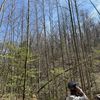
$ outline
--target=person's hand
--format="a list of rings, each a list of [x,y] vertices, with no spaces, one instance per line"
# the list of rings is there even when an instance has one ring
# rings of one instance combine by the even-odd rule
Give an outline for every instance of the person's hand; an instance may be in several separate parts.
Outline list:
[[[81,92],[82,92],[82,89],[78,86],[76,86],[76,89]]]
[[[76,90],[78,94],[83,95],[84,93],[82,89],[78,86],[76,86]]]

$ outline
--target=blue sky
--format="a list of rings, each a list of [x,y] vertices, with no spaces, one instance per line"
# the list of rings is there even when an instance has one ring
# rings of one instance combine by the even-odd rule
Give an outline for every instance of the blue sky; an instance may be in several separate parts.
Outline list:
[[[81,9],[88,10],[89,11],[89,15],[92,17],[98,17],[98,13],[97,12],[91,4],[89,0],[77,0],[79,5],[80,10]],[[100,12],[100,0],[91,0],[95,5]],[[66,2],[65,4],[66,0],[60,0],[60,1],[64,7],[65,5],[66,7]]]
[[[97,17],[98,15],[98,13],[97,12],[91,4],[89,0],[80,0],[80,2],[83,2],[82,6],[84,7],[82,8],[89,10],[91,18],[92,17]],[[100,11],[100,0],[91,0],[99,11]]]
[[[90,14],[94,14],[92,15],[97,16],[97,13],[93,7],[90,3],[89,0],[77,0],[80,5],[80,8],[82,8],[90,11]],[[96,6],[99,11],[100,9],[100,0],[91,0]],[[21,4],[20,6],[22,6],[22,2],[22,1],[27,2],[27,0],[16,0],[17,2],[17,4]],[[64,7],[65,5],[66,7],[66,5],[65,1],[67,0],[60,0],[60,1]],[[3,1],[5,0],[0,0],[0,7],[2,2]],[[7,0],[9,1],[11,0]]]
[[[90,3],[89,0],[77,0],[79,5],[81,5],[79,7],[80,9],[84,9],[88,10],[90,15],[92,15],[92,17],[97,17],[98,15],[96,11]],[[96,6],[99,11],[100,9],[100,0],[91,0]],[[20,6],[18,7],[22,6],[22,2],[25,1],[23,2],[27,2],[27,0],[16,0],[18,5]],[[65,4],[66,0],[60,0],[61,4],[66,7],[66,2]],[[0,7],[2,2],[3,1],[5,0],[0,0]],[[9,0],[8,0],[6,1],[11,1]]]
[[[79,5],[79,9],[89,10],[87,11],[89,11],[89,15],[92,17],[96,18],[97,19],[98,18],[98,14],[96,10],[94,8],[89,1],[90,0],[77,0]],[[25,4],[28,4],[26,2],[28,1],[26,0],[16,0],[17,6],[15,7],[20,8],[22,7],[22,2],[24,1]],[[100,12],[100,0],[91,0],[95,5]],[[66,2],[65,4],[66,0],[60,0],[61,4],[61,5],[66,7]],[[2,40],[2,37],[5,37],[3,36],[3,32],[1,32],[1,30],[4,30],[2,29],[4,28],[0,29],[0,40]],[[7,4],[11,3],[9,1],[11,0],[6,0],[7,2]],[[1,8],[1,4],[3,0],[0,0],[0,6]],[[7,11],[10,9],[7,9],[6,14],[7,12]],[[0,18],[1,20],[1,16],[0,14]],[[1,15],[1,11],[0,13]],[[27,7],[26,6],[26,8],[27,8]],[[20,10],[20,9],[19,8],[19,10]],[[17,9],[17,11],[18,11],[18,10]],[[17,13],[18,15],[18,12]]]

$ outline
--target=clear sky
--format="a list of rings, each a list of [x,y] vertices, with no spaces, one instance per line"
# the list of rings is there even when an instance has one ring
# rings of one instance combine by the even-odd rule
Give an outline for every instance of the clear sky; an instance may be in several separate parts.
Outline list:
[[[97,19],[98,18],[98,14],[96,10],[94,8],[89,1],[90,0],[76,0],[78,1],[79,9],[88,10],[89,11],[89,15],[92,17],[95,17]],[[25,5],[27,5],[27,0],[23,0],[16,0],[17,6],[15,7],[19,8],[23,7],[21,6],[23,5],[23,1],[24,1]],[[91,0],[95,5],[100,12],[100,0]],[[65,6],[66,8],[66,1],[68,0],[58,0],[61,2],[61,6]],[[3,33],[2,35],[3,31],[2,33],[3,29],[6,29],[2,27],[2,30],[0,27],[0,39],[1,41],[3,36],[4,37]],[[0,7],[1,9],[1,5],[4,0],[0,0]],[[10,0],[5,0],[7,1],[7,5],[11,4],[10,3]],[[2,16],[1,12],[0,15],[1,13],[0,18],[1,21]],[[10,9],[7,9],[5,13],[7,13],[7,11],[10,12],[8,10]],[[17,13],[18,15],[18,11],[19,13],[20,11],[20,9],[19,10],[19,11],[17,10]],[[28,7],[24,7],[26,8]],[[31,1],[32,1],[33,0],[31,0]],[[4,25],[4,27],[5,27],[5,26]]]
[[[82,4],[83,8],[89,10],[90,14],[91,15],[93,16],[91,17],[97,17],[98,15],[98,13],[97,12],[91,4],[89,0],[80,0],[80,2],[84,2]],[[100,0],[91,0],[99,11],[100,11]]]
[[[91,4],[89,0],[77,0],[79,5],[80,10],[81,9],[88,10],[89,11],[89,15],[93,17],[98,17],[98,13],[97,12]],[[100,0],[91,0],[97,8],[100,12]],[[60,0],[60,1],[64,7],[65,5],[66,7],[66,2],[65,4],[66,0]]]
[[[80,9],[85,9],[89,11],[89,14],[93,16],[93,17],[97,17],[98,16],[97,12],[93,7],[89,1],[90,0],[77,0],[80,6],[79,5]],[[100,11],[100,0],[91,0],[96,6],[99,11]],[[24,3],[28,1],[26,0],[16,0],[18,5],[21,6],[22,6],[22,2],[24,1]],[[58,0],[61,2],[62,6],[66,6],[66,3],[64,3],[68,0]],[[1,3],[5,0],[0,0],[0,6],[1,8]],[[9,1],[11,0],[7,0]]]
[[[97,16],[97,13],[93,7],[90,3],[89,0],[77,0],[79,3],[81,8],[86,9],[88,9],[91,13],[92,15],[94,12],[94,16]],[[96,6],[99,11],[100,9],[100,0],[91,0]],[[22,1],[27,2],[27,0],[17,0],[18,2],[17,3],[21,4],[20,7],[21,5],[22,7]],[[66,0],[61,0],[59,1],[63,4],[61,5],[65,5],[66,7],[66,2],[65,4]],[[0,0],[0,7],[2,2],[3,1],[5,0]],[[9,0],[9,1],[10,1],[11,0]]]

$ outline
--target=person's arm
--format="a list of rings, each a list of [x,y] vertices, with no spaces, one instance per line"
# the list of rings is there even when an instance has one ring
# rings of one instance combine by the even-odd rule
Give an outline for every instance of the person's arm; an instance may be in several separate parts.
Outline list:
[[[81,88],[77,86],[76,87],[77,91],[80,95],[81,93],[81,96],[79,100],[84,100],[88,100],[88,98]],[[81,99],[81,98],[82,98],[83,99]]]

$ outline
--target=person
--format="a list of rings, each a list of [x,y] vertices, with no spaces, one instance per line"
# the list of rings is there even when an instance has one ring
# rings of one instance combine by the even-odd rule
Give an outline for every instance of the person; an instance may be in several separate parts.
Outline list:
[[[70,95],[65,99],[68,100],[88,100],[88,98],[81,88],[74,82],[69,82],[68,85],[69,91],[70,89]]]

